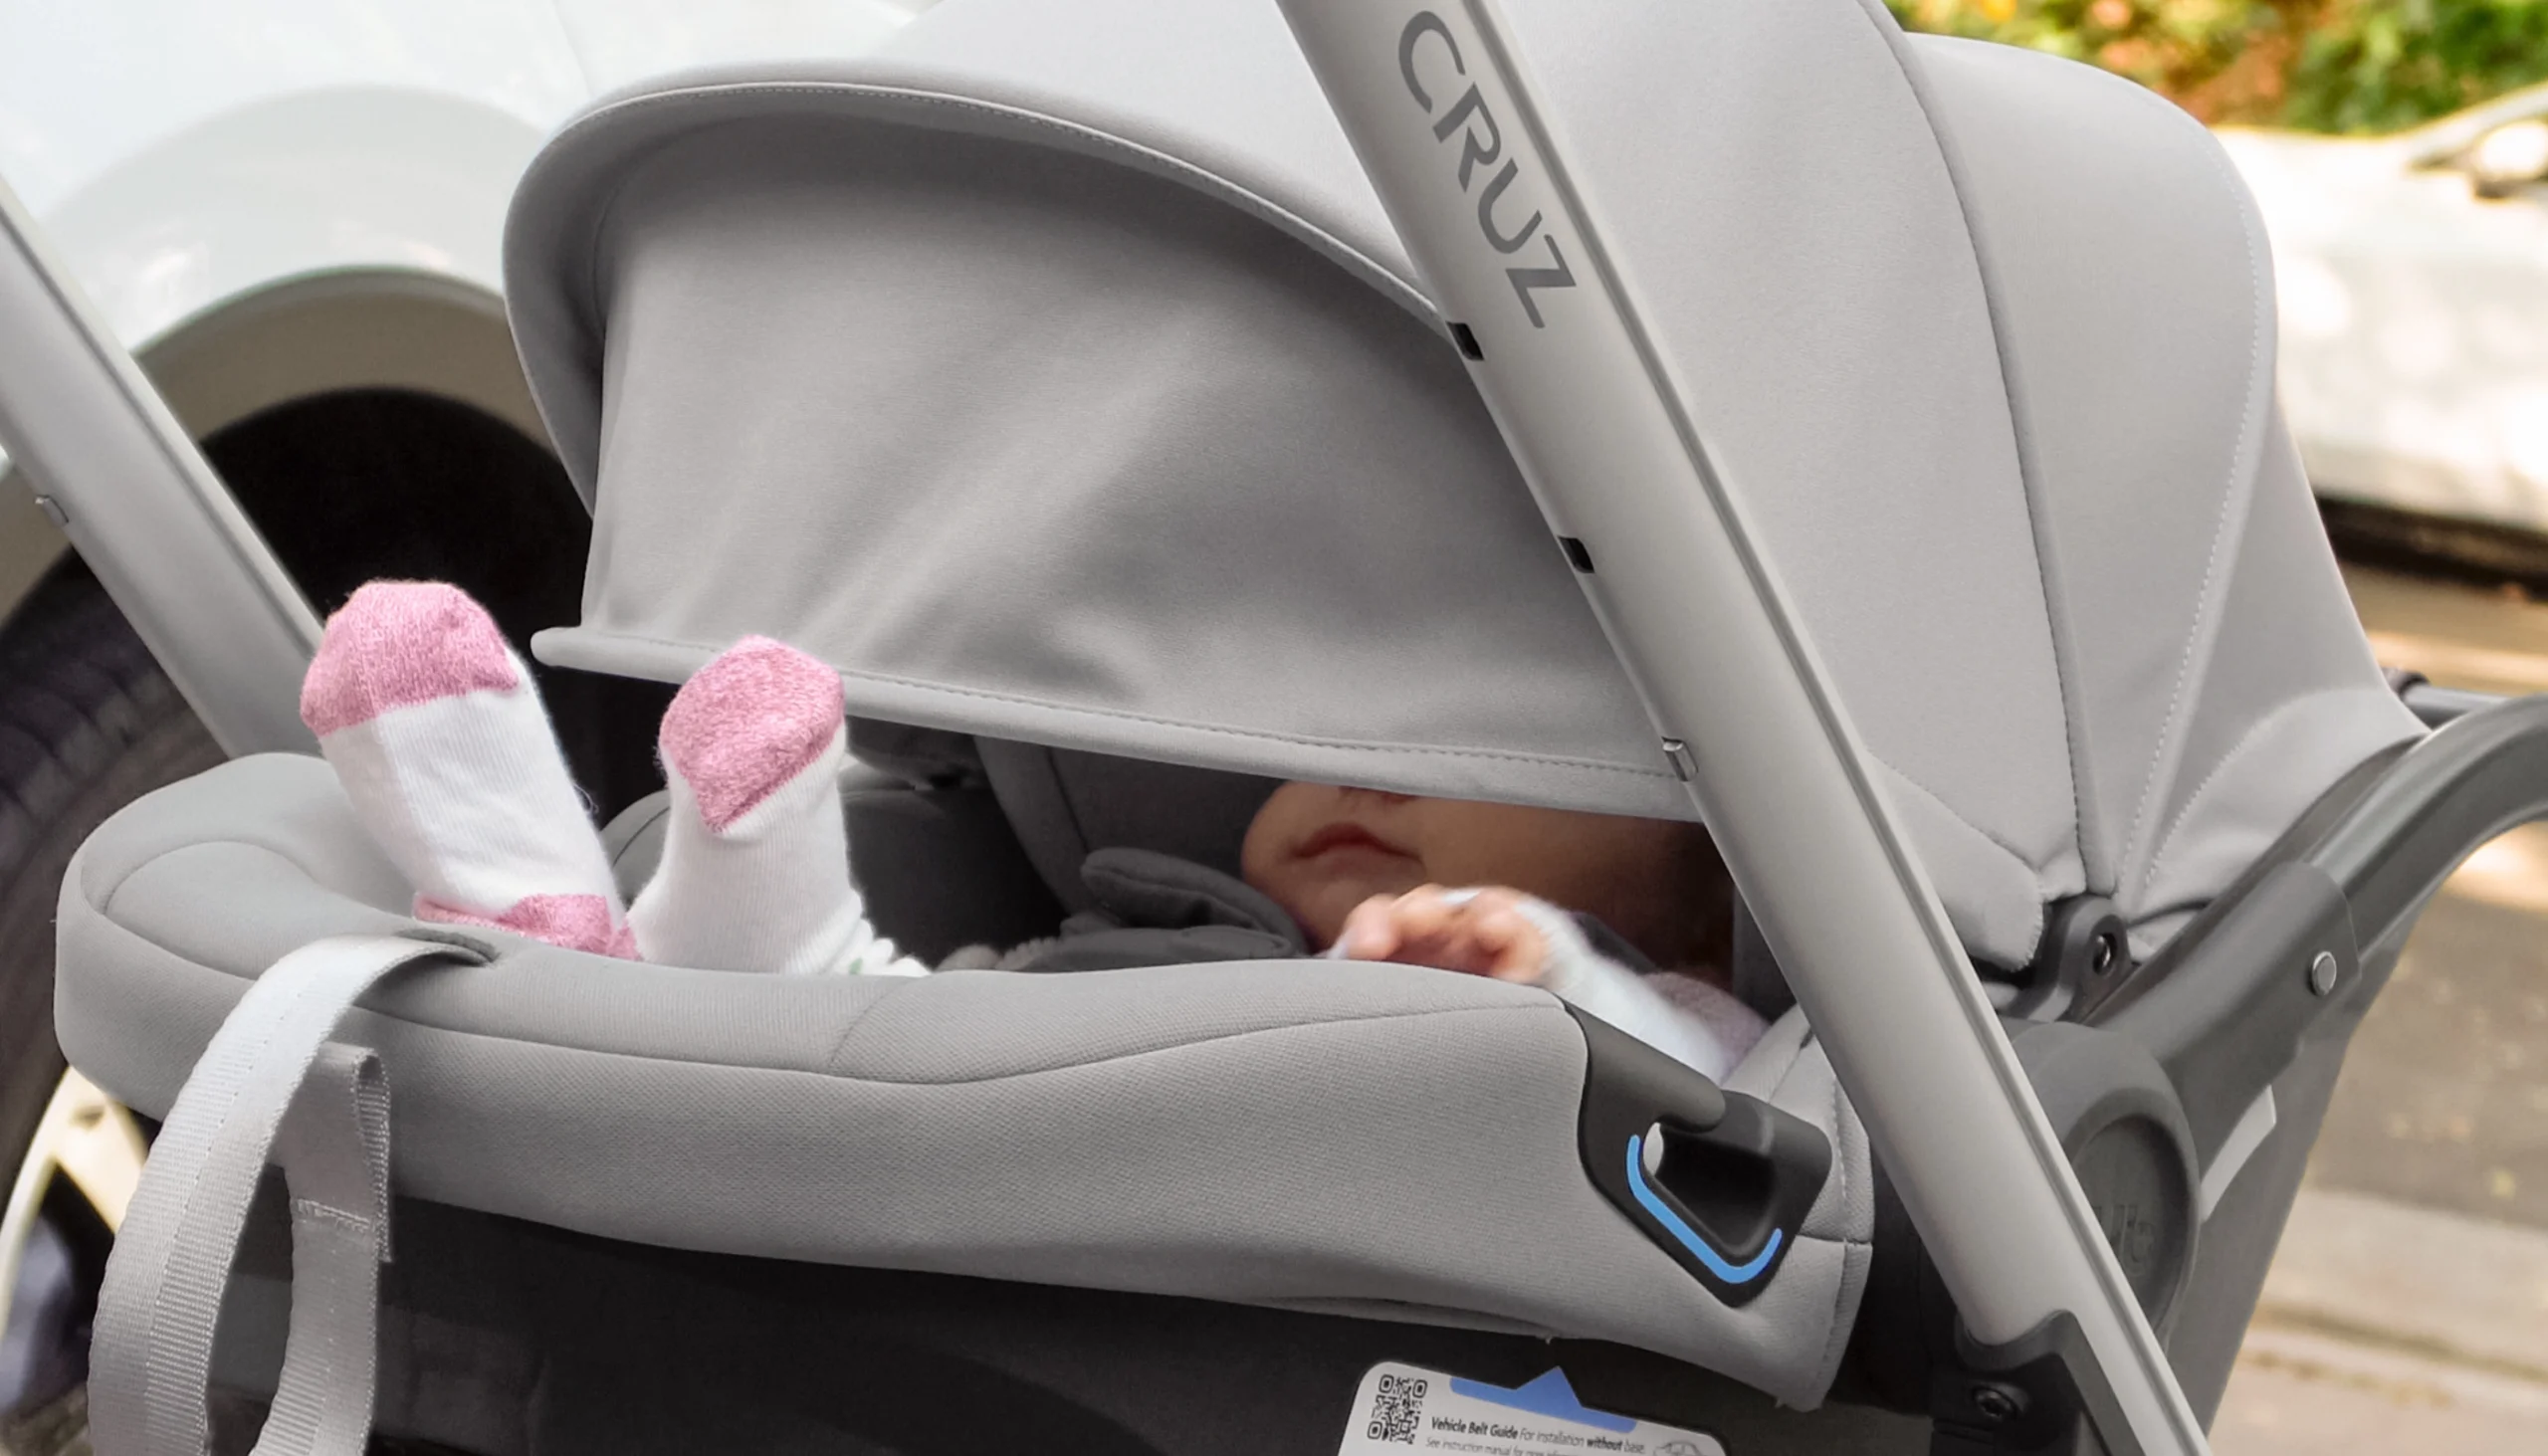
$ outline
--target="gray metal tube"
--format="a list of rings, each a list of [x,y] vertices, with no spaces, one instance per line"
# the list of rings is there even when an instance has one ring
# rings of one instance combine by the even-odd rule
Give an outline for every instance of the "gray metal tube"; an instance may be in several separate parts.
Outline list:
[[[319,625],[306,601],[135,364],[41,240],[30,216],[0,180],[0,440],[170,678],[227,752],[316,749],[298,715],[299,685],[318,639]]]
[[[1555,533],[1584,540],[1596,573],[1579,576],[1665,742],[1657,750],[1682,772],[1976,1338],[2010,1343],[2065,1310],[2076,1319],[2131,1429],[2107,1434],[2153,1455],[2205,1451],[2205,1440],[1926,878],[1872,777],[1850,722],[1727,483],[1719,479],[1680,402],[1685,396],[1641,323],[1626,263],[1603,250],[1597,216],[1565,165],[1490,0],[1282,0],[1292,27],[1398,231],[1449,319],[1464,320],[1479,350],[1471,371]],[[1408,73],[1434,76],[1437,106],[1476,85],[1519,174],[1498,173],[1506,216],[1546,215],[1548,248],[1523,257],[1495,247]]]

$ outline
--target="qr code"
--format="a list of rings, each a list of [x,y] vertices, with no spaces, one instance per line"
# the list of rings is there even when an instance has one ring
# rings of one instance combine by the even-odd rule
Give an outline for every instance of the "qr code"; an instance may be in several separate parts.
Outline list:
[[[1382,1373],[1380,1378],[1366,1433],[1367,1439],[1378,1442],[1415,1443],[1422,1402],[1430,1382],[1423,1378]]]

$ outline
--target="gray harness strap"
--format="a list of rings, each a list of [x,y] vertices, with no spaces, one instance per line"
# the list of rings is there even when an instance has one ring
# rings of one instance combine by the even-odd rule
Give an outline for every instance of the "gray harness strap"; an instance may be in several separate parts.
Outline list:
[[[278,1393],[254,1456],[359,1456],[368,1436],[375,1376],[377,1266],[388,1254],[388,1090],[375,1053],[327,1041],[348,1005],[391,969],[431,956],[484,960],[464,945],[400,936],[336,936],[316,941],[278,961],[250,988],[207,1047],[165,1121],[117,1235],[101,1294],[91,1357],[90,1411],[94,1444],[106,1456],[201,1456],[207,1439],[206,1392],[222,1293],[260,1176],[270,1160],[282,1166],[291,1197],[294,1281],[288,1344]]]

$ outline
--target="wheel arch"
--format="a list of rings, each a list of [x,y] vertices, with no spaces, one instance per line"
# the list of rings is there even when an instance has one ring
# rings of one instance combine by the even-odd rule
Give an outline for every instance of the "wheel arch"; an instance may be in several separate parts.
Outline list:
[[[546,437],[516,358],[501,302],[493,293],[464,280],[407,269],[346,269],[285,281],[225,302],[167,331],[139,352],[139,361],[182,425],[199,442],[216,442],[229,428],[275,410],[349,391],[397,391],[441,399],[500,422],[546,450]],[[0,622],[4,622],[69,545],[18,473],[0,469]],[[242,500],[254,520],[259,502]]]
[[[215,114],[123,158],[44,210],[44,230],[95,305],[199,442],[263,411],[340,390],[394,389],[441,397],[502,421],[546,448],[545,435],[523,379],[501,304],[500,237],[513,185],[538,144],[540,130],[521,117],[457,96],[418,90],[343,86],[274,96]],[[0,622],[4,622],[68,545],[17,476],[0,459]]]

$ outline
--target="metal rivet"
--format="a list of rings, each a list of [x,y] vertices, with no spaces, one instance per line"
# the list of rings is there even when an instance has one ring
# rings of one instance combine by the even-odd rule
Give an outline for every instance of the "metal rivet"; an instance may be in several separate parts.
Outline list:
[[[2340,970],[2336,957],[2330,952],[2322,951],[2313,958],[2308,969],[2308,984],[2312,994],[2324,996],[2332,992],[2338,981]]]
[[[2016,1419],[2024,1411],[2026,1402],[2022,1392],[2012,1387],[1994,1383],[1977,1383],[1969,1390],[1971,1402],[1977,1414],[1990,1424],[2005,1424]]]
[[[2107,931],[2097,935],[2090,968],[2093,973],[2101,974],[2112,968],[2121,957],[2121,937],[2117,932]]]
[[[1697,771],[1695,760],[1685,741],[1679,738],[1666,736],[1661,739],[1663,749],[1677,778],[1684,783],[1694,780]]]

